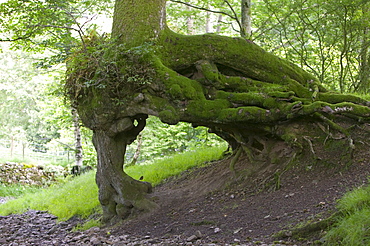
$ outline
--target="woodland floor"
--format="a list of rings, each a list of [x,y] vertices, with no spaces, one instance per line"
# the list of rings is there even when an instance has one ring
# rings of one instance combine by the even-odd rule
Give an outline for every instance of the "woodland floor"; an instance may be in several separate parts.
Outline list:
[[[296,245],[313,245],[314,240],[320,240],[322,234],[315,237],[298,240],[273,238],[273,235],[283,229],[288,229],[305,221],[314,221],[324,218],[334,211],[336,202],[345,192],[367,183],[370,172],[369,153],[361,153],[353,165],[348,168],[341,167],[337,168],[317,165],[310,168],[293,168],[281,176],[281,186],[280,190],[274,190],[273,185],[267,187],[269,174],[261,174],[258,178],[245,180],[236,180],[228,168],[230,159],[226,159],[212,163],[204,167],[185,172],[180,178],[172,179],[161,185],[156,187],[152,196],[160,205],[160,209],[141,217],[124,222],[120,225],[113,228],[93,228],[94,233],[90,231],[75,234],[64,229],[65,225],[76,223],[75,219],[60,225],[55,225],[55,217],[46,215],[42,212],[22,215],[1,217],[0,236],[1,245],[224,245],[228,244],[255,245],[277,245],[281,244]],[[14,228],[28,228],[24,224],[36,222],[32,216],[41,216],[42,226],[36,244],[31,243],[29,236],[17,241],[17,233]],[[242,170],[247,165],[245,159],[241,158],[236,167]],[[122,242],[123,238],[131,238],[132,244]],[[45,228],[46,220],[51,220],[49,229]],[[36,235],[36,224],[29,228]],[[184,242],[174,241],[176,237]],[[20,230],[19,235],[27,235]],[[97,244],[93,241],[100,237]],[[4,235],[8,232],[12,237]],[[45,235],[49,235],[46,242]],[[31,218],[31,222],[25,218]],[[121,243],[110,243],[114,241]]]
[[[272,237],[275,233],[307,221],[317,221],[325,218],[335,210],[336,200],[340,198],[345,192],[368,183],[370,171],[369,153],[362,153],[355,158],[360,160],[348,168],[342,167],[336,168],[317,165],[307,169],[297,168],[292,169],[281,176],[281,188],[276,190],[266,187],[267,181],[263,182],[260,177],[251,181],[242,180],[236,181],[228,167],[230,158],[213,163],[209,166],[184,173],[181,178],[172,180],[156,188],[153,195],[161,207],[158,211],[139,219],[123,223],[119,228],[113,230],[112,233],[118,233],[122,231],[136,235],[149,235],[156,237],[162,237],[166,235],[183,235],[187,237],[201,235],[202,240],[220,245],[236,243],[250,245],[263,243],[270,244],[312,245],[315,240],[320,240],[323,234],[312,238],[296,240],[290,239],[279,239]],[[241,170],[246,163],[242,160],[237,165]]]

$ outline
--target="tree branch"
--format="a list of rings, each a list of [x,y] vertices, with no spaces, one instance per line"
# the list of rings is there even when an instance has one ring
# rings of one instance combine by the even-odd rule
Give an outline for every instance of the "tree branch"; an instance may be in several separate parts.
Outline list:
[[[237,21],[238,21],[236,17],[227,13],[226,12],[213,10],[202,7],[197,6],[184,2],[176,0],[169,0],[172,2],[179,3],[190,7],[193,8],[197,9],[202,10],[213,13],[222,14],[227,16]],[[234,14],[236,13],[233,10]]]
[[[13,39],[8,38],[4,39],[1,39],[0,37],[0,42],[13,42],[15,41],[27,39],[31,37],[32,35],[30,34],[25,36],[15,38]]]

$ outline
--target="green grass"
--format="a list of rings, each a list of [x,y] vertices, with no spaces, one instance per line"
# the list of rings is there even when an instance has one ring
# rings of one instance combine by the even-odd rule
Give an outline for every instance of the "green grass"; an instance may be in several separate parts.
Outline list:
[[[334,245],[355,246],[370,245],[370,186],[366,186],[368,187],[359,188],[345,194],[339,201],[337,206],[339,210],[343,212],[343,214],[338,220],[334,227],[330,229],[325,237],[326,242],[325,245]]]
[[[67,220],[73,216],[77,215],[85,218],[92,214],[100,208],[98,200],[98,189],[95,183],[95,174],[93,171],[74,178],[66,182],[43,189],[36,192],[29,192],[16,199],[0,205],[0,215],[8,215],[14,213],[21,213],[27,211],[28,209],[43,210],[55,215],[60,221]],[[184,171],[193,167],[201,165],[206,162],[220,158],[222,153],[226,147],[201,148],[193,152],[187,152],[175,155],[156,161],[149,165],[138,165],[127,168],[126,172],[133,177],[137,179],[144,175],[144,180],[150,182],[154,185],[161,183],[163,179],[179,174]]]
[[[8,185],[0,184],[0,197],[11,197],[15,198],[20,196],[24,194],[30,193],[34,193],[40,190],[40,188],[38,187],[30,186],[18,185],[20,184],[12,185]]]
[[[88,215],[92,214],[99,204],[97,197],[98,188],[95,183],[94,172],[91,172],[77,177],[68,182],[50,187],[46,189],[43,189],[35,193],[28,193],[15,200],[11,200],[4,204],[0,205],[0,215],[7,215],[13,213],[21,213],[29,209],[42,210],[47,211],[57,216],[61,220],[66,220],[75,215],[79,215],[86,218]]]
[[[222,152],[227,148],[224,146],[218,146],[220,147],[205,148],[201,148],[196,151],[185,152],[161,159],[156,160],[153,164],[147,165],[142,165],[132,166],[125,169],[126,173],[138,180],[142,175],[144,177],[144,181],[150,182],[153,186],[160,184],[164,180],[169,177],[178,175],[184,171],[196,166],[199,166],[204,163],[210,161],[220,159]]]

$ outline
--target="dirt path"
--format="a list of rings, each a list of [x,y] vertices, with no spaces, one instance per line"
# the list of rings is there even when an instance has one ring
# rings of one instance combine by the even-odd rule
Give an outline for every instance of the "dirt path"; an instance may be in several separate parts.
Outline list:
[[[184,235],[188,238],[198,234],[206,242],[218,245],[234,244],[251,245],[263,243],[270,244],[311,245],[314,240],[321,240],[317,238],[299,241],[294,241],[287,239],[280,241],[272,235],[283,229],[288,229],[292,226],[308,220],[312,221],[324,218],[335,209],[336,201],[347,191],[367,183],[370,171],[368,163],[361,163],[353,166],[347,170],[330,169],[326,167],[320,167],[314,170],[292,170],[284,174],[281,181],[282,185],[281,189],[274,191],[269,190],[257,191],[262,187],[257,187],[252,183],[247,183],[243,181],[225,184],[224,180],[233,175],[228,172],[228,161],[221,161],[210,166],[184,175],[178,180],[171,181],[157,188],[154,195],[161,205],[161,209],[141,219],[127,222],[112,232],[117,233],[124,229],[134,235],[150,235],[154,236],[177,235]],[[219,192],[220,187],[227,187]]]

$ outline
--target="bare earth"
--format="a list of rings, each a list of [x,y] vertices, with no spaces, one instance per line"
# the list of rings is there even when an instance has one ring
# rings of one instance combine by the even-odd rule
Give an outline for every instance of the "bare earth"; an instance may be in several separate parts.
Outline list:
[[[314,240],[320,240],[323,234],[318,235],[314,238],[305,238],[298,240],[288,238],[280,239],[272,236],[279,231],[306,221],[316,221],[326,217],[335,210],[336,200],[342,196],[345,192],[366,183],[370,172],[368,153],[360,153],[357,157],[354,165],[349,167],[339,166],[335,168],[322,165],[314,165],[303,168],[293,168],[281,175],[281,188],[276,191],[274,177],[267,170],[256,177],[243,178],[230,172],[228,167],[230,159],[218,161],[204,167],[185,172],[181,177],[169,180],[164,184],[155,188],[152,198],[160,205],[160,209],[137,218],[126,221],[116,227],[94,228],[84,232],[71,232],[72,227],[81,221],[76,217],[67,222],[57,223],[55,217],[44,212],[38,211],[30,211],[22,215],[0,216],[0,245],[117,245],[275,245],[314,245]],[[245,169],[246,162],[242,157],[236,166],[239,171]]]
[[[368,158],[361,158],[366,161],[355,164],[350,167],[329,168],[324,166],[313,166],[306,169],[293,169],[283,174],[281,178],[281,189],[275,191],[273,185],[270,187],[262,184],[267,184],[269,179],[262,181],[258,177],[254,180],[242,180],[236,181],[228,167],[229,163],[228,159],[216,162],[207,167],[184,173],[180,179],[176,179],[156,188],[154,195],[156,200],[161,204],[161,208],[154,213],[139,219],[123,223],[119,228],[113,229],[111,233],[119,233],[123,231],[133,235],[148,235],[156,237],[163,237],[167,235],[182,235],[189,239],[198,237],[205,241],[216,245],[235,244],[253,245],[262,243],[274,244],[311,245],[314,240],[320,240],[321,235],[317,238],[302,239],[297,241],[290,239],[274,239],[273,234],[305,221],[316,221],[326,217],[335,210],[336,201],[347,191],[367,183],[370,170]],[[243,161],[236,164],[242,169]]]

